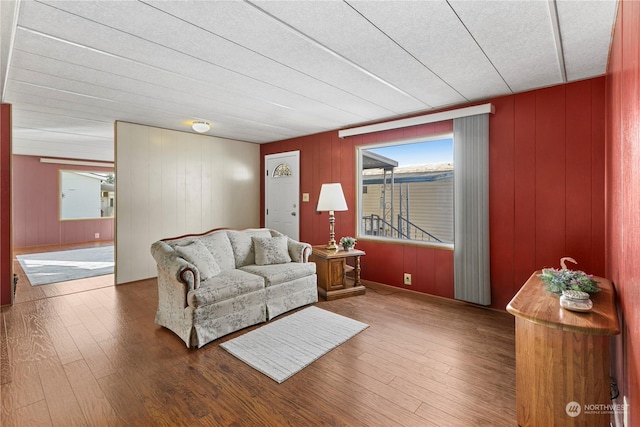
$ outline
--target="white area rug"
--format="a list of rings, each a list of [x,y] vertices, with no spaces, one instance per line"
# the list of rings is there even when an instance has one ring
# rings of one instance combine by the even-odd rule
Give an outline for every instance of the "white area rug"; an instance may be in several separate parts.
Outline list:
[[[18,255],[17,257],[32,286],[35,286],[109,274],[114,272],[114,247],[111,245],[91,248],[23,255]]]
[[[281,383],[331,350],[335,348],[368,327],[367,324],[312,306],[275,321],[222,344],[220,346],[236,357],[277,382]]]

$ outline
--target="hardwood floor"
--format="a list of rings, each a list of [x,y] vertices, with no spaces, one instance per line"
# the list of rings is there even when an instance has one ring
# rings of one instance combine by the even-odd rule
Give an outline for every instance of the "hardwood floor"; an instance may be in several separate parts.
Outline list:
[[[108,286],[114,286],[114,274],[100,276],[79,280],[55,283],[37,286],[31,286],[28,279],[16,257],[18,255],[47,252],[97,247],[109,245],[113,245],[113,241],[103,241],[99,242],[82,243],[59,245],[52,245],[22,248],[14,248],[13,272],[18,276],[14,303],[19,303],[68,294],[92,289],[96,289]]]
[[[177,336],[153,323],[157,298],[156,279],[107,287],[23,302],[1,309],[0,328],[2,426],[111,426],[188,425],[221,426],[515,426],[515,373],[514,320],[509,314],[368,283],[366,295],[319,303],[319,307],[368,323],[370,327],[280,385],[227,353],[217,344],[254,328],[249,328],[213,342],[198,350],[188,350]]]

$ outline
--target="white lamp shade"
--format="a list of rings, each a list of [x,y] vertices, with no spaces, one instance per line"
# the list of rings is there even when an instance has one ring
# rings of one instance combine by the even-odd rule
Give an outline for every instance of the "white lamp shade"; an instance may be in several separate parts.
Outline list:
[[[208,122],[204,121],[194,121],[192,124],[192,129],[197,132],[201,133],[208,132],[210,129],[210,125]]]
[[[316,211],[344,211],[348,210],[347,204],[343,192],[342,188],[340,183],[326,183],[322,185]]]

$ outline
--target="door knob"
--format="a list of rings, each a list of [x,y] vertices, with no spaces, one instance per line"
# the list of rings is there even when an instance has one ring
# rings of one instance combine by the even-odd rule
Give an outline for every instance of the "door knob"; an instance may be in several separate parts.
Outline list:
[[[296,212],[291,212],[292,217],[293,216],[296,216]]]

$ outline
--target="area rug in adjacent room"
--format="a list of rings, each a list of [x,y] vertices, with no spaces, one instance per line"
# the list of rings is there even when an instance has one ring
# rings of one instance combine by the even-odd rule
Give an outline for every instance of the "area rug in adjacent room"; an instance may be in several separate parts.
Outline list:
[[[328,352],[351,338],[369,326],[366,324],[325,310],[317,307],[311,306],[221,344],[220,346],[236,357],[277,382],[281,383]]]
[[[32,286],[36,286],[97,276],[114,273],[114,245],[97,247],[32,254],[16,256],[21,266],[28,278]]]

